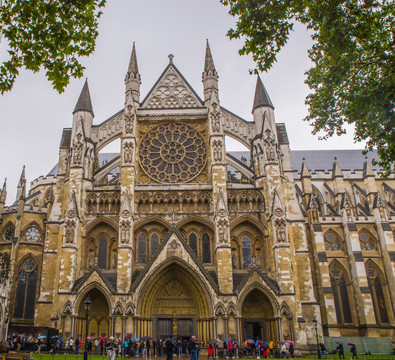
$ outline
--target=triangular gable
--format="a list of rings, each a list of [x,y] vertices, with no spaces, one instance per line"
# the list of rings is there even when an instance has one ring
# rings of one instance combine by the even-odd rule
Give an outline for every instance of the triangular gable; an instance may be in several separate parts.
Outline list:
[[[208,272],[201,264],[196,255],[185,241],[181,233],[174,227],[172,227],[148,263],[135,281],[131,285],[131,292],[135,292],[141,290],[139,289],[143,284],[143,279],[151,276],[156,270],[159,265],[171,258],[176,258],[188,264],[194,272],[198,274],[201,278],[205,278],[215,291],[219,292],[218,286]]]
[[[82,277],[76,280],[72,288],[72,293],[77,293],[84,285],[94,283],[99,283],[111,293],[115,292],[116,288],[116,286],[114,287],[101,270],[98,266],[94,266],[91,270]]]
[[[266,273],[262,273],[257,267],[253,266],[250,270],[248,274],[246,274],[242,280],[241,280],[234,289],[235,293],[240,293],[245,285],[247,284],[249,280],[255,277],[258,278],[256,279],[261,278],[267,286],[275,295],[279,295],[281,294],[281,290],[279,285],[277,281],[272,278],[269,277]]]
[[[175,66],[171,62],[166,68],[146,97],[143,101],[141,105],[142,108],[155,109],[161,109],[165,108],[169,109],[180,108],[190,108],[203,107],[203,102]]]

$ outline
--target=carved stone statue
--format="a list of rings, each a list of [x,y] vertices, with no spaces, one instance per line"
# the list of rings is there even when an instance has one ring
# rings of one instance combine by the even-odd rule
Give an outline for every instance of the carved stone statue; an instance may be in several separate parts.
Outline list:
[[[232,260],[232,265],[233,269],[237,269],[238,267],[238,259],[236,255],[234,254],[233,253]]]
[[[130,142],[126,142],[124,145],[124,162],[127,163],[132,163],[133,155],[133,144]]]

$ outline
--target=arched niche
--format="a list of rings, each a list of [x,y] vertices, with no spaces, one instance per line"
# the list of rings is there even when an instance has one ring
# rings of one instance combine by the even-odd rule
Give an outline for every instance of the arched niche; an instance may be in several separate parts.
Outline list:
[[[242,339],[252,338],[250,339],[272,340],[276,342],[280,338],[279,325],[279,318],[277,315],[277,309],[274,304],[276,300],[269,298],[272,296],[267,292],[262,291],[259,287],[252,287],[246,291],[246,292],[241,300],[241,335]]]

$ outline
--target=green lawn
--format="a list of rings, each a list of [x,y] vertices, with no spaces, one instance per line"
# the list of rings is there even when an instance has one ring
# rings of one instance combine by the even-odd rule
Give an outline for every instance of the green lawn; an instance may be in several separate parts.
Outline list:
[[[34,360],[83,360],[83,355],[79,355],[69,354],[65,355],[61,354],[56,355],[42,354],[33,354]],[[358,354],[358,358],[362,360],[395,360],[395,355],[366,355]],[[87,360],[103,360],[108,358],[106,356],[96,355],[89,355]],[[307,359],[305,360],[317,359],[317,355],[309,355],[304,358],[295,358],[300,360]],[[328,359],[339,359],[338,355],[327,355]],[[345,359],[350,359],[353,355],[345,353]],[[116,360],[122,360],[126,359],[126,357],[116,357]],[[206,360],[206,355],[200,356],[200,360]],[[139,359],[143,360],[148,358],[139,356],[135,359]],[[183,356],[179,359],[189,359],[189,356]],[[221,356],[218,360],[224,360]],[[246,360],[248,359],[242,358],[239,360]],[[178,359],[175,355],[174,360]],[[153,356],[152,359],[156,359]],[[162,358],[166,356],[164,355]],[[250,360],[254,360],[254,358]]]

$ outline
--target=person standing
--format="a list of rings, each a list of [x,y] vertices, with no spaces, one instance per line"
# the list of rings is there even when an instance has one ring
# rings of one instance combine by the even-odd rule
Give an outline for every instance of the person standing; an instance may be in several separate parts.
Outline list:
[[[145,354],[145,343],[146,342],[142,341],[140,343],[140,350],[141,356],[144,356]]]
[[[165,340],[164,344],[166,351],[166,359],[169,360],[173,360],[174,348],[174,344],[171,336]]]
[[[337,352],[339,356],[339,359],[345,359],[344,354],[344,349],[343,345],[339,343],[337,346]]]
[[[350,350],[353,355],[352,358],[353,360],[354,358],[358,359],[356,348],[356,347],[355,345],[351,345]]]
[[[147,357],[150,357],[150,350],[151,344],[150,346],[150,341],[148,338],[146,341],[146,347]]]
[[[291,358],[294,358],[294,344],[292,343],[290,343],[289,350],[289,352],[291,356]]]
[[[107,359],[109,360],[113,360],[115,359],[115,355],[117,347],[114,341],[114,337],[112,336],[111,336],[109,341],[106,345],[107,355]]]
[[[77,337],[74,343],[75,347],[75,354],[79,355],[77,354],[79,354],[79,350],[81,342],[80,343],[79,337]]]
[[[286,346],[285,343],[283,343],[280,350],[281,356],[281,358],[288,358],[286,352],[287,348],[286,350]]]
[[[274,344],[272,340],[269,344],[269,348],[270,356],[271,356],[275,355],[273,354]]]
[[[214,348],[213,344],[209,344],[208,349],[208,359],[209,359],[211,355],[214,360]]]
[[[99,342],[97,338],[96,337],[94,344],[95,346],[94,355],[97,355],[97,351],[99,344]]]
[[[326,360],[327,358],[326,352],[327,350],[324,344],[322,343],[319,344],[320,352],[321,360],[324,356],[325,358]]]
[[[189,343],[189,350],[191,355],[190,360],[195,360],[199,359],[197,357],[198,349],[198,345],[196,341],[196,337],[194,336],[192,336]]]

